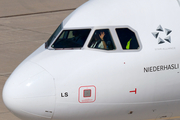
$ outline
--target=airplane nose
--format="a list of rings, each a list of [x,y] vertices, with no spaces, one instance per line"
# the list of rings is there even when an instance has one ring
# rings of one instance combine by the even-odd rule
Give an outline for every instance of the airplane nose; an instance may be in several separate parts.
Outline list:
[[[22,65],[19,66],[12,74],[8,79],[5,84],[3,90],[3,99],[4,103],[9,110],[14,114],[21,119],[32,120],[50,120],[52,117],[54,111],[55,101],[55,87],[54,78],[44,69],[38,65],[30,62],[27,62]]]

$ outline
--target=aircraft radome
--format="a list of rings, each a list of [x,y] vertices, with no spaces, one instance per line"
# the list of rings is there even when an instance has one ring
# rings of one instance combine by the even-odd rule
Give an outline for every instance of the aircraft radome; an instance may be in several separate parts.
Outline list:
[[[5,104],[10,111],[23,120],[160,120],[180,120],[180,28],[180,1],[176,0],[89,0],[69,15],[60,25],[46,43],[41,46],[18,66],[11,75],[6,82],[3,89],[3,99]]]

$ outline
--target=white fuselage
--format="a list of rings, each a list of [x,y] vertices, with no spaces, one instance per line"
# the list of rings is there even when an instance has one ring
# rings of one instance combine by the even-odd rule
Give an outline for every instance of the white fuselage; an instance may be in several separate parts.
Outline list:
[[[149,1],[139,0],[90,0],[72,13],[62,22],[63,26],[57,36],[64,30],[75,29],[89,29],[91,30],[84,45],[81,49],[63,49],[59,50],[52,47],[53,42],[46,49],[44,44],[19,65],[6,82],[3,91],[3,100],[8,109],[21,119],[28,120],[34,119],[35,120],[156,120],[161,119],[176,120],[180,120],[180,97],[179,93],[180,89],[180,56],[179,58],[180,50],[180,23],[180,6],[176,0],[153,0]],[[101,29],[109,29],[116,49],[111,50],[95,49],[88,47],[90,41],[95,31]],[[123,50],[116,31],[117,27],[121,29],[126,28],[134,32],[139,45],[138,49]],[[168,38],[163,43],[160,38]],[[158,38],[155,37],[158,32]],[[162,27],[163,33],[160,27]]]

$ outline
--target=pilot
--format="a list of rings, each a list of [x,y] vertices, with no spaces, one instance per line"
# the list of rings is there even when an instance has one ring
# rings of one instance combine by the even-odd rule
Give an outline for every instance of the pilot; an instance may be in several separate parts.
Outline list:
[[[94,35],[94,41],[92,43],[90,47],[93,48],[106,49],[107,49],[107,46],[104,40],[105,32],[103,31],[99,32],[95,32]]]
[[[71,39],[81,47],[84,45],[86,38],[88,34],[88,32],[87,31],[79,30],[74,30],[73,32],[73,36],[75,36]]]

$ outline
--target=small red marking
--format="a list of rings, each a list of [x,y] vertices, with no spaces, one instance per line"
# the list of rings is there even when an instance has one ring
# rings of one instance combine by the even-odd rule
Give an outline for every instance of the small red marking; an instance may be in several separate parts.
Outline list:
[[[137,88],[134,89],[136,90],[130,91],[129,90],[130,93],[135,92],[136,95],[137,93]]]
[[[87,86],[80,86],[78,92],[78,101],[81,103],[91,103],[95,101],[96,99],[96,87],[94,85],[91,85]],[[83,93],[81,93],[83,89],[84,90],[87,88],[91,88],[91,90],[92,94],[91,92],[91,97],[86,97],[88,98],[84,97]],[[94,87],[94,91],[93,93],[92,90]],[[83,96],[82,97],[82,95],[83,95]],[[94,96],[92,96],[92,95],[93,95]]]
[[[125,65],[125,62],[124,63]]]

